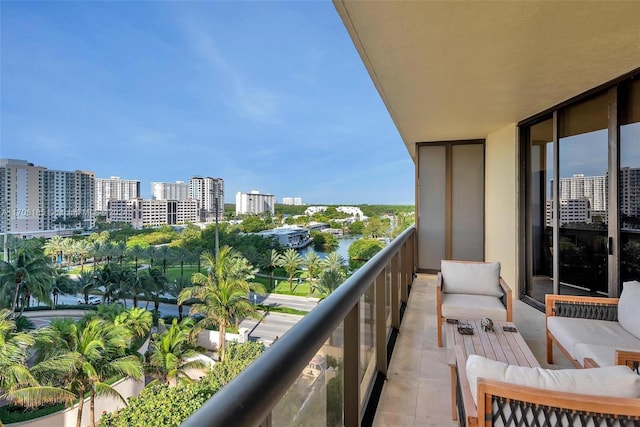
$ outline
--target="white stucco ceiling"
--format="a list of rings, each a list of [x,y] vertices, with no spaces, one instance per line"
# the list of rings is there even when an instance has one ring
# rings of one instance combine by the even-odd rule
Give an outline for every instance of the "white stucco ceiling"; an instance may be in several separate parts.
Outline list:
[[[413,158],[415,142],[484,138],[493,131],[531,116],[640,67],[640,1],[601,1],[585,2],[529,1],[496,2],[490,1],[352,1],[334,0],[334,4]]]

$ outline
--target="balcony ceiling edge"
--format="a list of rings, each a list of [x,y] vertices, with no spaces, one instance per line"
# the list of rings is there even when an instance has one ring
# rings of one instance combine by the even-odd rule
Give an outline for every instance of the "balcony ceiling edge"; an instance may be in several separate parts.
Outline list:
[[[485,138],[491,132],[520,121],[640,67],[640,1],[604,2],[580,2],[580,8],[573,2],[499,2],[485,1],[463,2],[371,2],[334,0],[334,5],[341,18],[410,154],[415,161],[415,142]]]

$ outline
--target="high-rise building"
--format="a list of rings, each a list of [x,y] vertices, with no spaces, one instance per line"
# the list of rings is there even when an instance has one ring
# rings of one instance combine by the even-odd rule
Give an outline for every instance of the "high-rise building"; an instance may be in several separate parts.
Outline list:
[[[189,184],[182,181],[178,181],[174,182],[151,182],[151,189],[152,199],[161,200],[184,200],[189,199]]]
[[[301,206],[302,204],[302,198],[300,197],[283,197],[282,202],[283,205],[290,205]]]
[[[567,178],[560,178],[559,184],[560,217],[559,219],[560,225],[571,223],[592,223],[595,214],[606,219],[607,205],[607,176],[586,176],[583,174],[576,174]],[[546,202],[546,208],[545,221],[547,226],[551,226],[553,218],[552,214],[553,199],[549,198]],[[551,189],[553,187],[553,180],[550,180]]]
[[[149,200],[137,198],[128,200],[110,200],[108,204],[107,217],[107,222],[124,222],[129,223],[132,227],[139,228],[148,226],[153,227],[167,225],[185,224],[185,223],[198,221],[199,211],[197,201],[191,199],[176,201],[178,200]]]
[[[622,219],[622,225],[624,229],[634,228],[638,228],[637,221],[632,219],[640,218],[640,168],[620,167],[619,190],[619,208]]]
[[[588,198],[580,198],[578,199],[560,199],[560,216],[559,225],[562,226],[566,224],[585,223],[591,223],[592,221],[590,203]],[[553,201],[549,199],[546,203],[546,225],[550,227],[553,226]]]
[[[217,215],[218,219],[224,218],[224,181],[222,178],[200,177],[191,177],[189,184],[189,198],[199,201],[200,211],[200,221],[213,221]]]
[[[14,234],[53,230],[73,229],[83,227],[92,227],[94,223],[94,173],[86,171],[66,171],[50,170],[45,167],[37,166],[24,160],[0,159],[0,206],[4,214],[0,221],[0,228]]]
[[[140,196],[140,180],[132,180],[122,179],[116,176],[113,176],[107,179],[105,178],[95,178],[95,209],[97,214],[106,214],[108,204],[109,200],[129,200],[141,197]]]
[[[261,194],[258,190],[254,190],[249,193],[238,192],[236,195],[236,214],[260,214],[268,211],[274,214],[275,212],[275,196],[271,194]]]
[[[582,174],[575,174],[569,178],[560,178],[559,183],[559,200],[568,200],[586,198],[590,201],[592,211],[597,211],[602,212],[606,211],[606,180],[605,176],[585,176]]]

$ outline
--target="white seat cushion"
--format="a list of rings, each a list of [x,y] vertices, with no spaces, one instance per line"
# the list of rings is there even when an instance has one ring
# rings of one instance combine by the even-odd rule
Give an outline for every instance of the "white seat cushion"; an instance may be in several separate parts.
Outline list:
[[[614,366],[616,363],[615,356],[616,350],[640,351],[640,340],[638,340],[634,347],[618,347],[595,344],[579,343],[575,344],[575,351],[576,355],[575,359],[583,365],[584,365],[584,358],[592,358],[600,367],[609,366]]]
[[[640,340],[640,283],[636,281],[631,281],[629,282],[624,282],[622,292],[620,296],[618,307],[618,320],[620,324],[625,330]]]
[[[481,295],[455,294],[442,294],[442,316],[446,318],[463,319],[479,319],[487,317],[497,321],[507,321],[507,312],[505,307],[499,298],[491,296]]]
[[[480,377],[508,383],[550,390],[590,395],[626,398],[640,398],[640,377],[626,366],[613,366],[589,369],[568,369],[556,370],[510,365],[475,355],[469,355],[466,365],[467,376],[472,395],[477,406],[477,381]]]
[[[547,318],[547,327],[560,344],[574,359],[578,360],[575,345],[579,343],[603,345],[615,348],[633,348],[637,347],[639,340],[624,329],[618,322],[588,319],[570,318],[553,316]]]
[[[497,297],[501,297],[503,293],[502,289],[499,285],[500,269],[500,262],[494,262],[483,263],[475,262],[469,262],[451,261],[443,260],[441,263],[441,272],[443,279],[443,292],[447,293],[462,294],[484,295]]]

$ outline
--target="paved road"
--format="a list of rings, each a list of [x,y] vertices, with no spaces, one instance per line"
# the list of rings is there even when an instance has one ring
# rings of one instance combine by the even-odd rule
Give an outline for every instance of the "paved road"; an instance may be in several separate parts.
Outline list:
[[[269,345],[274,341],[276,337],[280,338],[303,317],[301,316],[277,313],[267,313],[261,320],[249,319],[245,319],[240,323],[240,327],[245,327],[249,329],[249,338],[254,341],[262,342]]]
[[[288,307],[303,311],[310,311],[318,305],[318,298],[294,296],[277,294],[265,294],[265,295],[250,293],[250,299],[252,302],[277,307]]]

